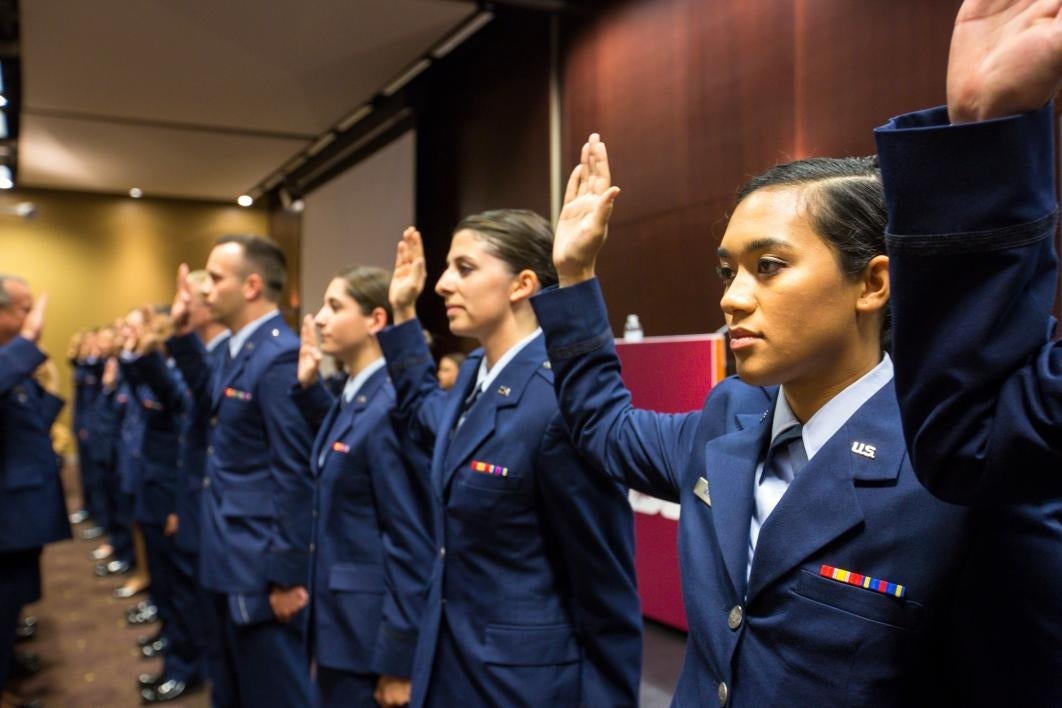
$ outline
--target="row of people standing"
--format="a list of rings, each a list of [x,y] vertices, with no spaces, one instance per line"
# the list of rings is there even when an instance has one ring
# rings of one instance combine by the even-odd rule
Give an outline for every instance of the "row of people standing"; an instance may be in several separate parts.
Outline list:
[[[134,497],[150,497],[155,476],[185,480],[158,491],[202,491],[197,584],[215,629],[208,666],[215,705],[402,705],[406,703],[452,705],[457,698],[482,704],[635,704],[642,638],[633,578],[631,512],[620,486],[588,475],[560,427],[546,359],[527,299],[539,288],[535,274],[513,300],[504,274],[526,272],[529,236],[536,265],[550,273],[551,230],[542,218],[523,212],[495,212],[457,230],[465,260],[487,265],[486,290],[465,299],[469,322],[454,331],[488,340],[502,361],[476,387],[483,398],[443,394],[421,329],[413,322],[395,329],[391,359],[396,362],[388,376],[377,335],[391,322],[390,272],[356,267],[331,281],[317,317],[306,320],[301,348],[275,307],[284,281],[284,255],[269,241],[255,237],[223,237],[211,254],[202,291],[182,269],[171,317],[176,333],[165,340],[147,323],[126,334],[120,377],[143,409],[171,433],[165,444],[141,432],[122,443],[156,459],[165,455],[165,476],[141,468]],[[169,642],[163,674],[140,679],[145,702],[178,698],[203,675],[175,668],[183,613],[175,609],[176,585],[164,526],[147,531],[153,593]],[[205,330],[193,331],[197,297],[207,306],[210,320],[234,333],[211,353]],[[341,361],[349,377],[336,397],[317,376],[322,351]],[[488,368],[477,355],[464,364],[459,391]],[[464,280],[470,267],[454,264],[447,282]],[[206,439],[188,433],[198,424],[208,429]],[[178,530],[192,521],[178,510]]]

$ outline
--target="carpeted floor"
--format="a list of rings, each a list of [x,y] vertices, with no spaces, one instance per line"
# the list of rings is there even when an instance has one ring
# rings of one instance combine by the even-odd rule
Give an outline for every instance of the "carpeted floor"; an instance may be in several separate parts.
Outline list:
[[[112,597],[111,591],[123,582],[124,577],[100,579],[93,575],[94,562],[89,554],[100,542],[75,540],[46,547],[42,562],[44,597],[24,612],[38,618],[37,638],[18,644],[18,650],[38,653],[44,661],[41,673],[13,685],[21,696],[40,698],[45,708],[130,708],[141,705],[135,679],[141,673],[156,673],[162,661],[141,659],[135,641],[140,635],[155,633],[157,624],[135,629],[125,621],[125,611],[145,596],[120,601]],[[685,639],[685,634],[647,621],[640,702],[642,708],[663,708],[669,704],[681,665]],[[208,689],[201,687],[187,697],[169,704],[176,707],[205,708],[209,705]],[[69,508],[74,509],[78,503],[75,467],[69,466],[63,473]]]
[[[44,597],[24,612],[38,618],[37,638],[18,644],[18,650],[37,653],[42,657],[44,667],[41,673],[13,685],[23,696],[40,698],[45,708],[128,708],[141,705],[135,679],[142,672],[158,672],[161,661],[141,659],[136,644],[137,637],[155,632],[157,624],[135,629],[125,622],[125,610],[145,596],[140,595],[128,600],[117,600],[110,594],[125,578],[98,578],[93,575],[94,562],[89,555],[99,542],[74,540],[46,547],[42,562]],[[199,689],[187,697],[168,705],[204,708],[209,704],[207,691]],[[67,490],[76,492],[75,469],[70,467],[63,473]],[[76,496],[69,501],[76,503]]]

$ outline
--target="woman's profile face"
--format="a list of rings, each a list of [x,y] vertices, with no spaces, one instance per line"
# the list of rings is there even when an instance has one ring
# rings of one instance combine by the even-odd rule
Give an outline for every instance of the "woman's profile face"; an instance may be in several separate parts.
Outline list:
[[[447,258],[447,267],[437,282],[435,291],[443,298],[451,331],[457,335],[482,340],[499,325],[511,312],[511,295],[517,282],[507,263],[489,252],[485,241],[474,231],[464,229],[454,234]]]
[[[801,187],[775,187],[761,189],[747,196],[735,209],[719,248],[719,273],[724,289],[720,304],[730,331],[730,343],[742,381],[755,385],[814,383],[820,376],[829,379],[837,374],[858,341],[856,302],[862,289],[861,281],[847,278],[840,269],[836,253],[810,226],[805,218]]]
[[[329,284],[325,292],[323,305],[315,316],[314,321],[320,331],[320,348],[323,353],[342,359],[346,359],[370,338],[372,317],[364,314],[359,303],[347,293],[345,281],[341,278],[334,278]]]
[[[444,357],[440,359],[437,371],[437,376],[440,387],[447,391],[455,385],[459,370],[458,366],[454,360],[448,357]]]

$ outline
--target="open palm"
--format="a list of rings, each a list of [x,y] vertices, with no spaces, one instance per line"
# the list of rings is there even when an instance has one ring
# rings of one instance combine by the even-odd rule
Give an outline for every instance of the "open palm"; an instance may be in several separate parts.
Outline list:
[[[610,168],[605,145],[596,133],[591,135],[581,152],[580,164],[575,167],[568,181],[563,207],[558,219],[553,250],[553,258],[562,287],[593,278],[597,256],[607,237],[608,223],[614,201],[620,188],[612,186]]]
[[[949,115],[953,122],[982,120],[1027,112],[1043,106],[1062,88],[1062,0],[965,0],[957,16],[950,49],[947,85]]]

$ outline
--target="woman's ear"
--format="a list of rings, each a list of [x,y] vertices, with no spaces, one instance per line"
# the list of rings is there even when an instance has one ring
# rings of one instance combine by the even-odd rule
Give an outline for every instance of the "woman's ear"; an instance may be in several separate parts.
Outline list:
[[[525,269],[516,275],[510,294],[510,302],[514,304],[520,301],[528,299],[539,291],[540,287],[538,276],[531,269]]]
[[[382,307],[375,307],[369,315],[370,321],[368,328],[369,333],[375,335],[389,324],[386,310]]]
[[[862,290],[856,304],[857,311],[869,313],[884,310],[888,303],[890,295],[889,258],[884,255],[878,255],[871,259],[864,269],[862,276]]]

